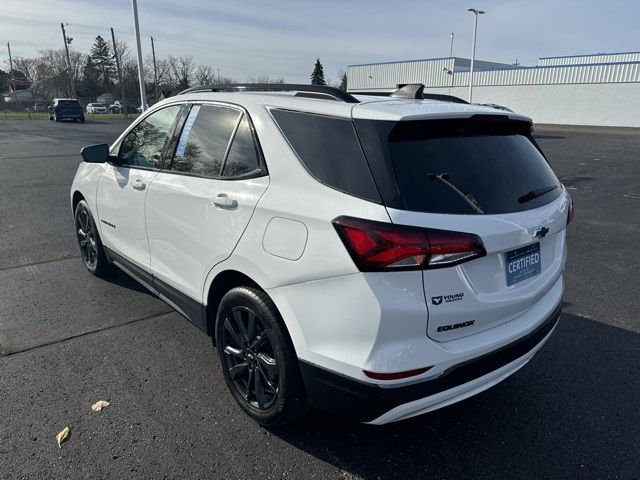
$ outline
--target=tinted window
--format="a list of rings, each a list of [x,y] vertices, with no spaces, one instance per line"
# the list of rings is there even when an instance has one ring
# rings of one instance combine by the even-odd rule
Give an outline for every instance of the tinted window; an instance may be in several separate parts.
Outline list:
[[[170,137],[172,127],[181,106],[177,105],[161,109],[148,116],[134,127],[122,141],[119,153],[120,164],[127,166],[136,166],[152,168],[159,168],[163,151]]]
[[[232,108],[206,105],[200,106],[196,105],[192,108],[183,128],[172,165],[172,170],[180,171],[200,175],[219,176],[222,165],[229,142],[234,131],[241,113],[237,110]]]
[[[388,122],[358,121],[357,129],[376,129],[386,140],[381,148],[385,151],[378,157],[385,157],[390,165],[401,195],[391,207],[424,212],[459,214],[491,214],[515,212],[533,208],[549,202],[560,194],[560,185],[552,170],[530,137],[528,123],[522,122],[490,121],[474,119],[463,120]]]
[[[380,198],[362,152],[351,120],[282,110],[273,110],[272,114],[286,138],[308,171],[322,183],[352,195],[379,203]]]
[[[245,114],[237,129],[226,160],[223,170],[222,177],[232,177],[241,176],[256,171],[259,167],[258,157],[256,147],[247,116]]]
[[[58,106],[65,107],[69,106],[74,107],[80,106],[80,103],[76,100],[62,100],[57,103]]]

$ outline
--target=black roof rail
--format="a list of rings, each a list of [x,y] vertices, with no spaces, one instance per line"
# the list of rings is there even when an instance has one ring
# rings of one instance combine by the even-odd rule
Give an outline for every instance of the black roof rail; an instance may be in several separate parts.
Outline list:
[[[316,94],[311,98],[321,98],[324,96],[347,103],[360,103],[357,99],[348,93],[335,87],[316,85],[292,84],[264,84],[242,83],[234,83],[232,84],[212,84],[192,87],[182,91],[178,95],[190,93],[210,91],[215,92],[227,91],[228,92],[276,92],[281,91],[302,92],[312,94]]]

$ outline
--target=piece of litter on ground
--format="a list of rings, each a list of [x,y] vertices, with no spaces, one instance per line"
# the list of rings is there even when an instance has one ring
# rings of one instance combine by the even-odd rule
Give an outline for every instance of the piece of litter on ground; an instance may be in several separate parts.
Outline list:
[[[109,406],[111,404],[107,401],[101,400],[92,405],[91,409],[95,412],[101,411],[104,408]]]
[[[56,439],[58,447],[61,448],[61,444],[67,439],[70,433],[70,431],[69,427],[66,427],[56,435]]]

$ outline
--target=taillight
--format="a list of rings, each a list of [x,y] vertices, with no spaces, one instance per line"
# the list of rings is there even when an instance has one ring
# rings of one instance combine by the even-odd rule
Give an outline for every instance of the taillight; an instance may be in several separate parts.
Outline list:
[[[570,197],[569,200],[569,206],[567,218],[567,225],[573,220],[575,213],[574,204],[572,199]]]
[[[332,221],[336,229],[357,267],[362,271],[401,270],[410,270],[448,267],[487,255],[480,237],[474,234],[385,223],[342,216]]]

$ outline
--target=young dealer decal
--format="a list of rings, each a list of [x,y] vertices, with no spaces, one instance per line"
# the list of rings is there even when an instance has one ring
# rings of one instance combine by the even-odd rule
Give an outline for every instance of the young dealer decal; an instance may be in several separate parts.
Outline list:
[[[452,294],[440,296],[431,297],[432,304],[435,305],[440,305],[443,303],[449,303],[458,301],[463,299],[464,295],[464,293],[455,293],[457,294]]]

